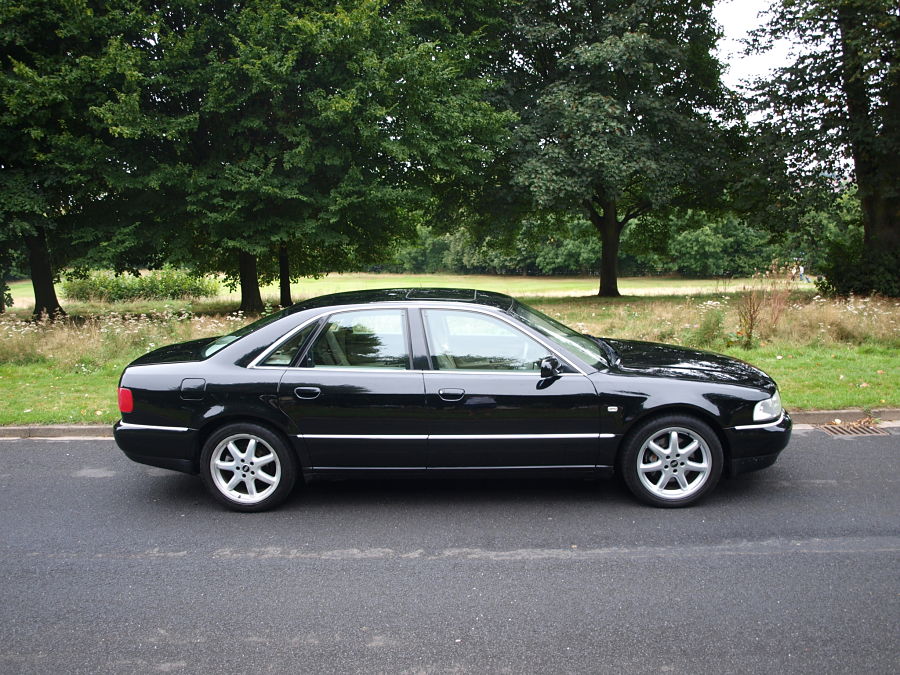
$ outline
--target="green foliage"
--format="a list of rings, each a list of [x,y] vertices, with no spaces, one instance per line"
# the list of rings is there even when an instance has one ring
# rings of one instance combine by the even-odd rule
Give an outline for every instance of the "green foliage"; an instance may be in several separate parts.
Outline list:
[[[62,286],[63,294],[70,299],[83,302],[124,302],[138,300],[167,300],[210,297],[216,296],[220,290],[218,282],[213,279],[192,275],[183,270],[166,267],[140,276],[116,275],[110,272],[95,271],[82,278],[67,279]]]
[[[690,342],[697,346],[707,348],[719,345],[725,342],[725,337],[724,326],[725,316],[722,310],[714,308],[708,308],[703,311],[699,325],[690,336]]]
[[[390,264],[377,266],[378,270],[418,273],[497,274],[582,275],[594,273],[599,255],[599,244],[592,226],[582,219],[557,219],[550,225],[534,220],[526,221],[513,236],[480,236],[464,227],[438,235],[432,227],[421,225],[417,227],[416,239],[407,242],[398,248]]]
[[[446,184],[458,174],[474,172],[493,156],[495,141],[510,118],[485,101],[488,82],[468,65],[473,44],[465,30],[436,21],[440,14],[416,1],[385,4],[359,0],[338,4],[280,0],[212,5],[197,0],[182,3],[176,13],[166,5],[147,9],[136,39],[112,42],[119,69],[134,75],[119,99],[98,107],[98,113],[127,149],[142,187],[157,192],[165,214],[154,230],[170,233],[168,259],[201,272],[221,271],[234,280],[238,274],[237,251],[257,256],[261,280],[276,278],[275,252],[285,245],[295,277],[359,267],[377,261],[399,236],[410,234],[436,175]],[[170,222],[182,225],[172,233]],[[426,41],[416,31],[428,32]]]
[[[851,294],[867,295],[873,293],[878,293],[892,297],[900,297],[900,250],[884,250],[868,253],[863,249],[861,232],[849,240],[839,240],[832,243],[828,253],[828,257],[821,269],[824,276],[816,281],[817,289],[824,294],[845,296]]]
[[[840,292],[861,288],[888,294],[897,293],[896,265],[893,276],[889,273],[900,251],[900,101],[900,13],[895,0],[779,0],[770,11],[768,24],[756,32],[756,49],[764,50],[781,39],[798,45],[792,64],[777,70],[769,80],[757,82],[750,101],[767,116],[761,126],[769,154],[780,157],[786,179],[781,191],[787,202],[795,201],[791,194],[828,193],[837,177],[855,182],[864,231],[861,253],[837,244],[829,258],[828,268],[833,280],[830,289]]]
[[[769,235],[750,226],[734,217],[714,218],[701,213],[688,213],[678,226],[683,229],[672,237],[669,248],[671,259],[678,273],[690,277],[729,276],[748,276],[767,268],[774,256],[774,248],[768,245]]]
[[[712,203],[721,192],[727,154],[726,99],[719,77],[721,67],[713,53],[716,37],[710,1],[575,1],[559,4],[534,0],[523,3],[517,17],[516,55],[511,74],[513,108],[521,115],[513,174],[515,183],[526,190],[541,209],[587,216],[602,237],[601,294],[617,295],[615,262],[621,230],[642,215],[661,212],[672,206],[699,206]]]

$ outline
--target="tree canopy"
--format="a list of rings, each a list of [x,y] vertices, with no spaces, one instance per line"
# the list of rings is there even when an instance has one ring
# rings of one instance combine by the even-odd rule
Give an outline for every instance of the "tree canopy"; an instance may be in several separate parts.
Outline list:
[[[836,250],[830,276],[847,291],[900,293],[897,270],[900,260],[900,45],[900,6],[890,0],[779,0],[769,14],[767,24],[755,34],[754,48],[767,49],[775,40],[786,39],[796,44],[793,62],[777,71],[772,79],[758,81],[750,101],[756,109],[765,113],[763,131],[777,138],[779,151],[783,154],[792,190],[807,191],[817,183],[832,187],[843,179],[855,181],[865,232],[861,248]]]
[[[765,230],[781,230],[782,247],[815,240],[809,228],[845,229],[828,271],[838,290],[896,292],[900,98],[900,9],[888,0],[779,0],[756,39],[758,48],[785,36],[801,45],[795,61],[742,102],[721,84],[711,0],[467,0],[449,6],[436,0],[71,0],[7,0],[0,7],[0,273],[16,260],[28,260],[38,313],[62,311],[52,286],[58,270],[108,267],[120,272],[175,263],[199,273],[219,273],[241,288],[243,310],[261,310],[259,281],[282,280],[281,302],[290,302],[290,279],[383,263],[418,237],[432,248],[425,255],[473,268],[595,269],[590,259],[600,255],[600,295],[617,296],[618,261],[644,251],[671,266],[670,247],[730,257],[735,264],[678,263],[684,273],[745,268],[772,249]],[[839,197],[857,194],[865,233],[857,243],[846,220],[799,209],[786,218],[741,223],[733,214],[757,198],[756,213],[778,213],[807,194],[829,195],[832,212],[848,212]],[[742,112],[764,113],[756,126],[744,122]]]
[[[600,295],[618,296],[616,265],[621,231],[641,217],[675,206],[708,204],[721,192],[726,158],[724,114],[726,99],[720,80],[721,67],[712,52],[717,34],[711,15],[712,0],[635,2],[575,0],[563,3],[545,0],[527,0],[516,14],[517,42],[513,51],[509,77],[512,105],[522,118],[517,137],[514,181],[528,190],[542,209],[577,211],[584,213],[602,238]]]

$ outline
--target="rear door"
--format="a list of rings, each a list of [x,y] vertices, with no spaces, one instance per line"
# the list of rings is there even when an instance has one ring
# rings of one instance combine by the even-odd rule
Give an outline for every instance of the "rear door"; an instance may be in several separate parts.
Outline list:
[[[282,408],[295,422],[306,445],[314,469],[322,471],[356,469],[424,469],[427,429],[423,373],[411,369],[409,330],[406,310],[401,308],[374,308],[335,312],[325,321],[299,366],[287,369],[279,385],[279,401]]]
[[[596,466],[600,433],[599,400],[592,382],[573,367],[557,377],[540,378],[540,361],[551,353],[550,349],[509,321],[492,314],[475,310],[434,308],[420,310],[433,369],[424,372],[426,403],[429,414],[428,469],[497,468],[592,468]]]

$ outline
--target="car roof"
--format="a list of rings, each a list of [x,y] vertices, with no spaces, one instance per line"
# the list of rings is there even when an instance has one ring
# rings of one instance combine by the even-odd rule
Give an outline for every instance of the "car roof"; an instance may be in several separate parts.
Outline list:
[[[492,307],[506,311],[512,307],[515,301],[512,297],[499,293],[472,289],[450,288],[389,288],[367,290],[351,291],[320,296],[298,303],[291,307],[292,313],[305,310],[331,306],[352,305],[385,302],[413,302],[417,301],[467,303]]]

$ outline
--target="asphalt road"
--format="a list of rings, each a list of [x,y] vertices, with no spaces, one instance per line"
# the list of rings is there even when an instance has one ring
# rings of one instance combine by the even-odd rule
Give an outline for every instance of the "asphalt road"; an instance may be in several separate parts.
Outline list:
[[[703,503],[687,510],[659,510],[639,505],[614,481],[528,481],[350,482],[317,484],[300,489],[285,507],[266,514],[235,514],[218,508],[195,478],[130,463],[110,441],[0,440],[0,673],[188,672],[231,673],[430,672],[897,673],[900,662],[900,427],[888,438],[834,439],[819,431],[799,432],[774,468],[725,482]]]

